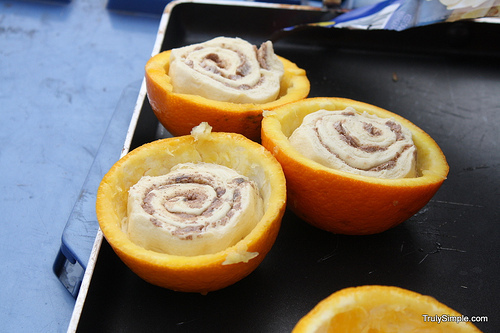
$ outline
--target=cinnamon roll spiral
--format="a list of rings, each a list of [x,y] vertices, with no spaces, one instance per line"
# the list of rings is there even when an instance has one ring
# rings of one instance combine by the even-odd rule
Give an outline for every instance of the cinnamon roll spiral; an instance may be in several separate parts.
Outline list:
[[[129,191],[128,208],[128,220],[126,224],[126,232],[133,242],[149,250],[176,255],[191,256],[215,253],[235,244],[249,233],[263,216],[264,211],[263,202],[256,183],[232,169],[220,165],[208,163],[185,163],[176,165],[168,174],[156,177],[144,176]]]
[[[359,113],[353,108],[349,107],[344,110],[336,111],[321,110],[307,115],[300,126],[293,132],[289,139],[293,147],[303,155],[325,166],[339,170],[361,175],[382,178],[401,178],[417,176],[416,165],[417,150],[412,140],[412,133],[392,118],[382,118],[366,113]]]
[[[217,37],[209,41],[172,50],[168,74],[171,78],[174,93],[195,94],[213,100],[237,103],[265,103],[276,100],[280,91],[280,82],[284,72],[284,67],[282,63],[274,53],[272,42],[268,41],[262,44],[259,49],[255,46],[240,38]]]

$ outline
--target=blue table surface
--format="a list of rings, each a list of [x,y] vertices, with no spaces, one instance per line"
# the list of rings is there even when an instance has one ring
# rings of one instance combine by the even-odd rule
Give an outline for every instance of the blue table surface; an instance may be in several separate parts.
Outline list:
[[[69,323],[75,300],[53,273],[52,266],[61,244],[61,235],[96,154],[111,117],[124,91],[138,85],[142,80],[145,62],[149,59],[157,33],[160,15],[141,15],[108,10],[106,0],[76,0],[64,2],[0,1],[0,208],[2,224],[0,234],[0,332],[66,332]]]

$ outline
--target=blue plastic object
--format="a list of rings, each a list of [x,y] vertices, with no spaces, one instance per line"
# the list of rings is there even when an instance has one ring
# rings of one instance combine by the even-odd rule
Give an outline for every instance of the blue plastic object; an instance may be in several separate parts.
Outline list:
[[[60,249],[53,265],[53,270],[63,284],[73,296],[77,296],[99,226],[95,215],[95,201],[98,187],[102,178],[115,162],[119,159],[138,94],[140,85],[136,84],[125,89],[114,112],[83,186],[78,199],[63,231]]]
[[[164,10],[166,5],[173,0],[146,0],[142,1],[130,0],[109,0],[107,4],[107,9],[115,11],[135,13],[135,14],[139,13],[153,15],[161,15]],[[302,4],[301,0],[254,0],[255,2],[272,3],[294,5],[300,5]]]
[[[161,15],[165,7],[172,0],[146,0],[142,1],[130,0],[109,0],[107,4],[107,9],[117,11],[129,12],[134,13],[140,13],[157,15]]]
[[[255,2],[262,2],[282,4],[293,5],[301,5],[301,0],[276,0],[270,1],[272,0],[255,0]]]

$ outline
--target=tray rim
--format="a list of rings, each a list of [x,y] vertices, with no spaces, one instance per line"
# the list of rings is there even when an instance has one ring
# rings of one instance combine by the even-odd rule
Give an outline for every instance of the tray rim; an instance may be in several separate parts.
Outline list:
[[[164,39],[171,12],[176,6],[187,3],[215,5],[222,5],[244,7],[271,8],[277,8],[293,10],[307,10],[320,11],[324,8],[309,6],[268,3],[236,1],[231,0],[223,1],[199,0],[174,0],[166,5],[160,20],[157,36],[154,43],[151,56],[153,56],[159,53]],[[98,228],[89,259],[75,303],[67,331],[76,333],[90,285],[103,240],[104,236],[100,228]],[[122,148],[120,158],[126,155],[129,151],[147,93],[146,88],[145,79],[143,78],[140,89]]]

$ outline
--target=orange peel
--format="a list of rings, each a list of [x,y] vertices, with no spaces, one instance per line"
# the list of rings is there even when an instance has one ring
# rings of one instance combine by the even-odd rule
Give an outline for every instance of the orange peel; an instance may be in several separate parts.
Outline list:
[[[262,143],[277,159],[282,165],[287,179],[288,205],[295,214],[312,225],[334,233],[355,235],[372,234],[382,232],[401,223],[411,217],[427,204],[445,180],[449,170],[445,157],[439,146],[429,135],[405,118],[383,109],[372,105],[344,98],[323,98],[319,97],[306,99],[286,105],[265,113],[262,125]],[[365,111],[383,118],[393,118],[411,131],[418,156],[417,166],[418,178],[384,179],[353,174],[326,167],[305,157],[293,148],[288,138],[301,123],[305,115],[322,109],[331,110],[342,110],[349,106],[361,112]]]
[[[190,133],[191,129],[202,122],[208,122],[215,132],[232,132],[241,134],[254,141],[260,141],[262,114],[263,110],[270,110],[285,104],[306,98],[310,90],[310,84],[305,71],[292,62],[282,57],[277,56],[283,63],[285,72],[281,82],[280,92],[276,101],[260,104],[246,103],[242,104],[212,100],[197,95],[174,93],[170,78],[168,75],[171,49],[152,56],[145,66],[145,79],[148,99],[155,114],[162,125],[174,136],[186,135]]]
[[[191,135],[165,139],[145,144],[133,150],[116,162],[102,180],[97,193],[96,212],[100,227],[106,239],[120,259],[134,272],[144,280],[152,284],[177,291],[205,293],[223,288],[235,283],[254,271],[270,250],[277,236],[286,205],[286,188],[285,179],[281,166],[265,148],[239,134],[231,133],[209,133],[195,129]],[[219,164],[231,168],[255,181],[264,200],[265,210],[264,215],[250,233],[234,245],[217,253],[194,256],[178,256],[147,250],[133,243],[122,229],[122,224],[127,215],[128,190],[144,175],[155,176],[168,173],[172,166],[187,162],[203,162]]]
[[[296,324],[291,333],[347,332],[378,332],[391,333],[418,332],[441,333],[449,332],[466,333],[481,333],[479,329],[458,312],[430,296],[426,296],[409,290],[393,286],[381,286],[376,285],[345,288],[334,293],[320,302]]]

